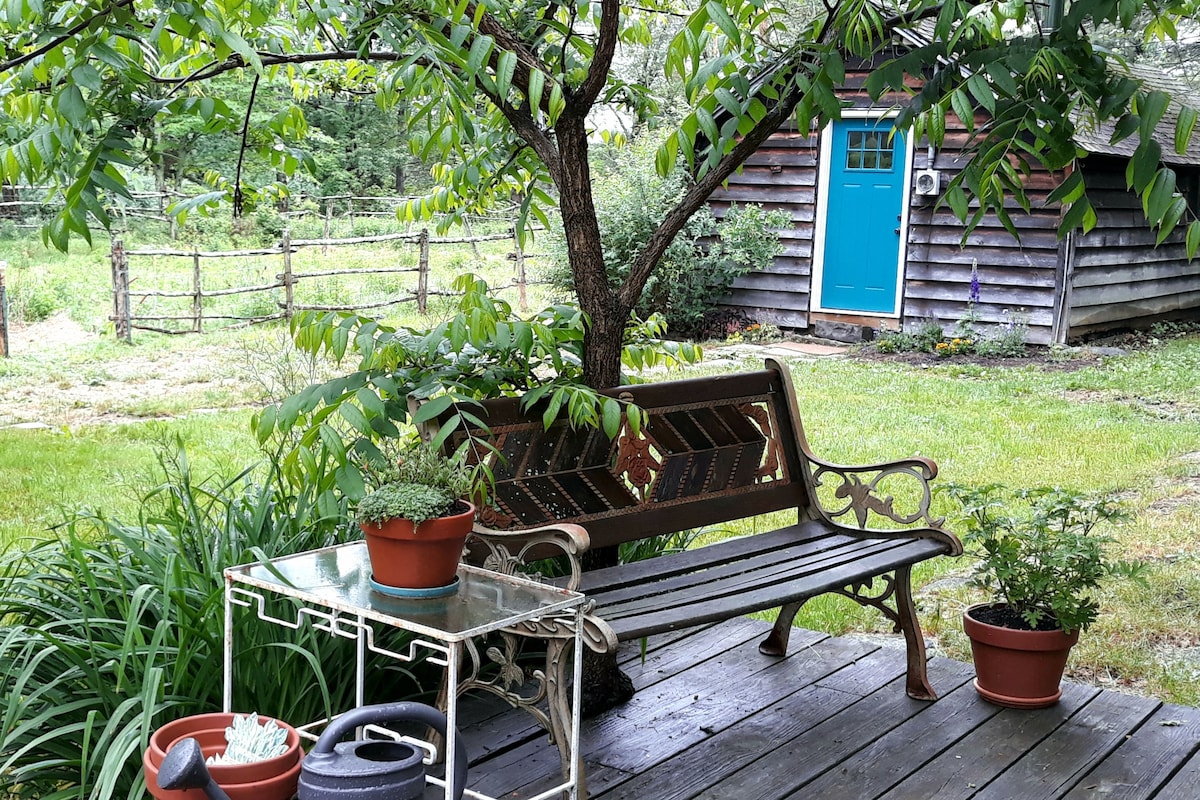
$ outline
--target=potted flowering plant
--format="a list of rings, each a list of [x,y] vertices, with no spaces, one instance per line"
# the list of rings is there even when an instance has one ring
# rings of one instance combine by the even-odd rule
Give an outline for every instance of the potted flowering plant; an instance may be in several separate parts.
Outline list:
[[[992,594],[992,601],[967,608],[963,619],[976,667],[976,688],[986,700],[1009,707],[1038,708],[1054,704],[1061,694],[1060,682],[1070,649],[1096,618],[1100,608],[1094,592],[1107,577],[1124,576],[1144,583],[1139,564],[1109,559],[1107,549],[1113,540],[1094,531],[1100,524],[1126,522],[1131,515],[1113,495],[1092,496],[1057,488],[1011,490],[997,483],[976,488],[950,484],[944,489],[961,504],[964,545],[978,558],[972,581]]]
[[[400,596],[433,597],[451,593],[456,589],[456,572],[466,539],[474,524],[475,506],[466,499],[474,493],[474,475],[460,454],[448,457],[423,442],[417,441],[400,450],[386,467],[366,473],[374,487],[358,503],[356,517],[365,536],[373,571],[372,586],[382,592]]]

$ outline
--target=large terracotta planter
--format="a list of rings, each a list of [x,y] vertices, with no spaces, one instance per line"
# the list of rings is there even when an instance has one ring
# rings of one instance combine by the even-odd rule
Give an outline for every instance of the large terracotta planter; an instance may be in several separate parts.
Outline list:
[[[282,755],[250,764],[215,766],[209,768],[210,777],[234,800],[289,800],[294,796],[299,779],[303,754],[298,731],[286,723],[276,720],[287,732],[287,751]],[[205,757],[223,752],[225,747],[225,728],[230,726],[235,715],[231,713],[211,713],[185,717],[166,724],[155,731],[143,756],[143,765],[148,793],[158,800],[207,800],[201,789],[165,790],[158,786],[159,769],[166,754],[177,741],[189,737],[197,740]]]
[[[974,619],[972,612],[992,604],[969,607],[963,617],[964,630],[971,642],[976,674],[975,686],[979,694],[988,701],[1006,707],[1032,709],[1047,707],[1057,703],[1062,693],[1060,684],[1070,650],[1078,640],[1079,630],[1067,635],[1062,630],[1044,631],[1020,630],[993,625]]]
[[[391,519],[377,525],[369,522],[359,523],[366,539],[374,581],[386,586],[417,590],[432,589],[448,586],[454,582],[466,539],[473,527],[475,507],[463,501],[468,510],[456,515],[426,520],[415,527],[408,519]]]

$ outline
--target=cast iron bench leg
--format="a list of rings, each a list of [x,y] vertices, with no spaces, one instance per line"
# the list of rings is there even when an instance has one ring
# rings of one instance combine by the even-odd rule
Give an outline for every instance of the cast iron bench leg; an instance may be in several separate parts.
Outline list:
[[[777,619],[771,632],[767,638],[760,643],[759,647],[760,653],[770,656],[781,657],[786,655],[789,638],[795,616],[808,598],[781,606]]]
[[[922,700],[937,700],[937,695],[928,680],[925,644],[913,602],[911,591],[911,566],[904,566],[896,569],[896,578],[895,599],[899,624],[906,640],[907,662],[907,694],[911,697]]]

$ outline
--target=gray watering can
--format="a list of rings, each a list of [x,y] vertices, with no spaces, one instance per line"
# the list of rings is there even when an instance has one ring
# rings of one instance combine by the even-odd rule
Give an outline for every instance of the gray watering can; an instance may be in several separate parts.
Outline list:
[[[406,743],[380,739],[345,742],[339,741],[359,726],[410,721],[430,726],[446,739],[448,723],[444,715],[435,708],[416,702],[399,702],[361,707],[346,713],[335,720],[325,729],[312,750],[302,761],[298,792],[298,800],[335,800],[349,798],[356,800],[418,800],[424,796],[426,784],[423,760],[426,751]],[[461,738],[456,735],[452,797],[458,800],[462,797],[467,777],[468,757]]]

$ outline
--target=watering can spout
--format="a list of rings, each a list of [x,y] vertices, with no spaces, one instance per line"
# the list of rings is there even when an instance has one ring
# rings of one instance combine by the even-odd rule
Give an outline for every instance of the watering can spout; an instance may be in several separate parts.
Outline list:
[[[360,726],[407,722],[414,722],[431,727],[448,740],[448,724],[444,715],[435,708],[420,703],[400,702],[362,707],[343,714],[330,723],[302,764],[298,792],[298,800],[333,800],[350,796],[358,800],[420,800],[425,792],[424,750],[403,742],[380,739],[341,742],[343,738]],[[452,797],[459,800],[464,792],[467,774],[467,754],[460,737],[455,734],[454,774],[451,778]]]
[[[230,800],[229,795],[210,777],[199,741],[194,738],[184,738],[174,744],[164,757],[158,772],[159,789],[171,790],[201,789],[210,800]]]

